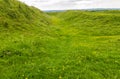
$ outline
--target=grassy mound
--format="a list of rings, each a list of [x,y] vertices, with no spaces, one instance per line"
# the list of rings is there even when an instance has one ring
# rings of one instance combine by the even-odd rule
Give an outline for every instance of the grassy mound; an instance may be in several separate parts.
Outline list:
[[[119,50],[120,44],[120,16],[119,11],[98,11],[100,12],[92,11],[71,11],[51,13],[44,13],[33,7],[28,6],[15,0],[0,0],[0,56],[0,78],[3,79],[119,79],[120,77],[120,48]]]
[[[11,31],[16,30],[21,30],[30,29],[28,30],[32,29],[42,26],[46,26],[50,24],[50,17],[41,11],[33,7],[29,7],[26,5],[15,0],[0,0],[0,29],[3,29],[1,30],[3,33],[3,30],[13,30]]]
[[[62,16],[63,21],[64,19],[65,24],[76,28],[84,32],[84,34],[91,35],[119,35],[120,33],[120,21],[119,23],[120,19],[120,16],[119,11],[98,11],[100,12],[95,11],[91,12],[92,11],[65,11],[67,12],[59,13],[57,16],[61,18]]]

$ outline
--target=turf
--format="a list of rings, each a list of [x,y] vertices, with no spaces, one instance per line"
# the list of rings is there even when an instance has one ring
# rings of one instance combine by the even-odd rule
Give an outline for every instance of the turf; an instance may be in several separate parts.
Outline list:
[[[45,13],[33,7],[26,6],[26,5],[15,0],[0,0],[0,29],[1,27],[0,36],[0,79],[119,79],[120,77],[120,21],[120,16],[119,11],[70,11],[50,13]],[[12,16],[12,13],[16,13],[15,14],[17,16]],[[18,5],[22,7],[21,9]]]

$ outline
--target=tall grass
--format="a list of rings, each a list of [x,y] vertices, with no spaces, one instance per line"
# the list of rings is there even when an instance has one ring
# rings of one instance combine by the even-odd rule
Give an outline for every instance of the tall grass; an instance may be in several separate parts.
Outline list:
[[[97,12],[83,11],[71,11],[52,13],[44,13],[33,7],[28,6],[15,0],[0,0],[0,79],[120,79],[120,61],[119,57],[120,57],[119,51],[120,52],[119,46],[120,48],[120,25],[119,20],[120,22],[120,16],[119,11],[101,11]]]

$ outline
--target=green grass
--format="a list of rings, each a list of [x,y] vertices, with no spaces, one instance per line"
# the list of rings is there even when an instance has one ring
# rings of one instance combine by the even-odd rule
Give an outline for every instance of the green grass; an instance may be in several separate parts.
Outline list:
[[[119,11],[101,11],[97,12],[85,11],[71,11],[52,13],[44,13],[35,8],[26,6],[25,4],[18,2],[14,0],[0,0],[0,8],[5,8],[0,10],[0,65],[0,79],[120,79],[120,43],[120,16]],[[11,16],[13,12],[17,15],[11,17]],[[18,4],[20,4],[22,8],[19,9]],[[8,6],[12,6],[9,9]],[[6,14],[10,12],[10,15]]]

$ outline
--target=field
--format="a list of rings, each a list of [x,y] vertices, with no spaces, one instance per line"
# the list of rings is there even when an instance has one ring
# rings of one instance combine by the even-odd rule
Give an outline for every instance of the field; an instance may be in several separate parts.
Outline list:
[[[4,5],[0,5],[0,42],[0,79],[120,79],[120,11],[93,11],[68,11],[62,12],[44,13],[33,7],[29,7],[22,3],[12,0],[14,3],[10,2],[7,2],[7,0],[0,0],[0,2]],[[11,6],[10,9],[6,7]],[[16,4],[16,7],[12,6]],[[4,8],[4,10],[1,9]]]

